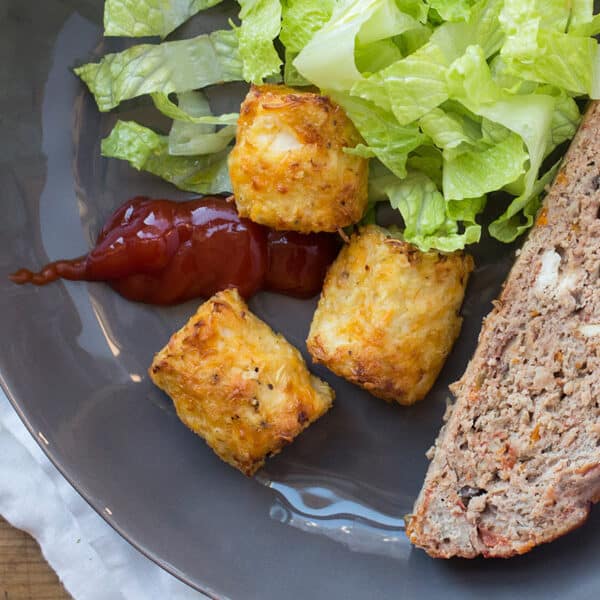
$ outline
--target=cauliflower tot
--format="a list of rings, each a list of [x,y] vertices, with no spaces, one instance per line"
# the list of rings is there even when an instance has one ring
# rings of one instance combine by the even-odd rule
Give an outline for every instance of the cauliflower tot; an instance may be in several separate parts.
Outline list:
[[[250,476],[263,465],[266,457],[274,455],[332,406],[334,391],[324,382],[310,374],[299,351],[250,312],[236,290],[226,290],[215,295],[201,306],[184,327],[174,334],[168,343],[155,357],[149,370],[152,381],[170,396],[183,423],[202,437],[221,459]]]
[[[394,238],[384,229],[370,224],[353,236],[328,271],[320,299],[311,326],[307,342],[308,349],[315,361],[324,364],[332,371],[383,399],[409,405],[423,398],[433,385],[460,330],[462,319],[459,314],[469,274],[473,268],[473,258],[461,252],[444,254],[433,251],[423,253],[410,244]]]
[[[300,92],[282,85],[253,86],[241,106],[235,145],[229,157],[229,171],[236,204],[239,214],[256,222],[277,229],[298,231],[304,233],[336,230],[357,222],[362,216],[367,205],[368,163],[366,159],[345,153],[342,148],[356,146],[362,139],[343,109],[324,96],[310,92]]]

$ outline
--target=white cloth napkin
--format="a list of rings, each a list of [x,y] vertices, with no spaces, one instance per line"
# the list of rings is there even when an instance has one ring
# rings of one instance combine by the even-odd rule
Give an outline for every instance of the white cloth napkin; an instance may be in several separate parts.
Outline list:
[[[172,600],[201,600],[207,597],[182,583],[138,552],[114,531],[79,495],[48,460],[22,423],[5,396],[0,389],[0,514],[13,526],[28,532],[39,542],[44,556],[75,600],[147,600],[153,598],[162,598]]]

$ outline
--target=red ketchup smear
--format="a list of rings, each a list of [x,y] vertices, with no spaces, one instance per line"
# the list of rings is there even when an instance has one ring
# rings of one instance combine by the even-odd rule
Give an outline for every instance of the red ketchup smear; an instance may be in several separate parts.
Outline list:
[[[60,278],[71,280],[106,281],[120,294],[128,299],[152,304],[169,305],[197,297],[208,297],[220,290],[236,287],[242,296],[248,297],[263,289],[303,298],[311,297],[319,292],[327,269],[336,256],[339,246],[335,235],[322,233],[305,235],[294,232],[274,231],[238,216],[234,206],[218,195],[184,202],[136,197],[115,211],[101,231],[95,248],[87,255],[71,260],[61,260],[48,264],[38,274],[22,268],[9,277],[14,283],[44,285]]]

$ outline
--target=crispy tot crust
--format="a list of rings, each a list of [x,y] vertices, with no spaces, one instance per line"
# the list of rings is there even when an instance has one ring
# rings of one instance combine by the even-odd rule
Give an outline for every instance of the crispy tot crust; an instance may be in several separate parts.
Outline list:
[[[172,398],[179,417],[191,429],[201,436],[223,460],[249,476],[264,464],[266,457],[274,455],[331,407],[334,391],[324,382],[309,373],[299,351],[250,312],[236,290],[227,290],[217,294],[200,306],[185,326],[173,335],[168,343],[155,357],[149,370],[152,381]]]
[[[289,87],[278,85],[253,86],[241,106],[235,146],[230,155],[229,168],[237,209],[241,216],[276,229],[293,230],[301,232],[333,231],[357,222],[362,217],[367,203],[368,163],[365,159],[345,153],[343,148],[356,146],[362,139],[342,108],[325,96],[310,92],[299,92]]]
[[[435,252],[423,253],[409,244],[393,238],[378,226],[368,226],[352,237],[328,272],[319,303],[312,322],[307,342],[308,349],[315,361],[324,364],[335,373],[361,386],[377,397],[407,405],[422,399],[432,386],[460,330],[462,320],[458,313],[463,299],[468,276],[473,267],[472,258],[464,253],[442,254]]]

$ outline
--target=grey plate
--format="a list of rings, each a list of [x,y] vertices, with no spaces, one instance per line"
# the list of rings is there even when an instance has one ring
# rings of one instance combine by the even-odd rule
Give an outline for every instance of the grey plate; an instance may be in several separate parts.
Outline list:
[[[518,592],[530,599],[597,598],[600,588],[596,557],[600,549],[600,514],[595,511],[586,527],[526,556],[505,561],[435,561],[410,546],[402,530],[402,515],[410,510],[428,465],[424,453],[435,438],[445,406],[448,383],[461,374],[474,347],[481,322],[512,261],[512,249],[489,243],[481,245],[464,310],[465,322],[462,335],[435,389],[424,402],[410,409],[387,405],[317,367],[338,393],[334,409],[268,465],[258,478],[250,481],[228,467],[178,421],[168,399],[151,385],[145,372],[152,356],[195,309],[196,302],[168,310],[126,302],[102,284],[57,283],[45,288],[17,287],[6,280],[6,274],[23,265],[38,267],[48,260],[79,255],[88,249],[109,212],[133,195],[186,197],[154,178],[137,173],[121,162],[100,159],[98,144],[118,115],[101,115],[69,68],[122,46],[120,41],[102,42],[100,27],[102,3],[82,0],[1,0],[0,5],[0,191],[4,213],[0,222],[1,371],[3,387],[30,430],[63,473],[100,514],[139,549],[190,584],[215,596],[239,599],[324,598],[507,598]],[[252,309],[302,350],[314,303],[261,293],[252,302]],[[118,117],[157,121],[145,102],[127,104]],[[234,111],[241,89],[220,90],[220,102]],[[223,15],[223,9],[211,10],[208,29]]]

